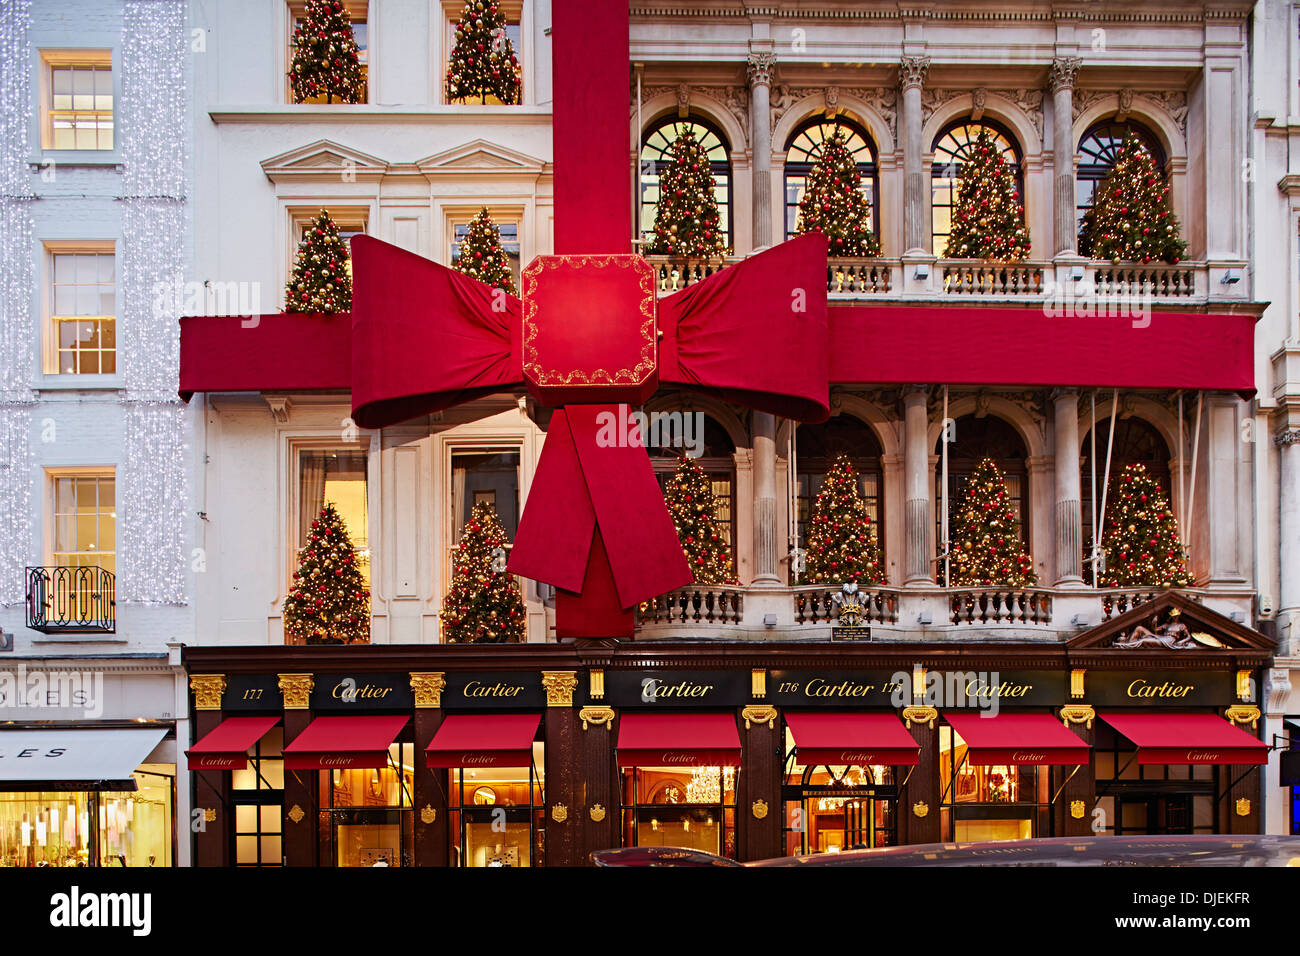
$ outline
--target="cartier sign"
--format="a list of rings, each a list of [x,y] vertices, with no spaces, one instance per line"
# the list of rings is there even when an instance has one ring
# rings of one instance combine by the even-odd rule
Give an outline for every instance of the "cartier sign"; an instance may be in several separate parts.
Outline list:
[[[768,702],[778,705],[812,707],[893,707],[901,686],[896,680],[897,670],[828,671],[772,669],[768,676]]]
[[[1059,670],[1037,670],[1021,671],[1001,670],[962,672],[946,672],[942,675],[944,684],[954,698],[945,705],[960,707],[987,707],[989,702],[995,700],[1002,706],[1058,706],[1067,702],[1064,672]]]
[[[324,711],[403,710],[414,706],[409,674],[404,672],[385,674],[315,674],[310,703],[312,711]]]
[[[543,708],[547,703],[539,671],[502,671],[498,672],[450,672],[446,674],[446,686],[441,697],[442,707],[449,710],[480,709],[498,710]]]
[[[1094,670],[1087,671],[1087,702],[1094,705],[1144,707],[1230,706],[1234,701],[1236,688],[1234,674],[1228,671],[1169,670],[1121,671]]]
[[[227,683],[222,698],[222,712],[255,711],[281,711],[283,704],[277,676],[273,674],[265,675],[231,675],[227,677]]]
[[[605,697],[599,701],[616,707],[705,708],[740,706],[750,702],[750,671],[691,671],[658,670],[654,671],[605,671]]]

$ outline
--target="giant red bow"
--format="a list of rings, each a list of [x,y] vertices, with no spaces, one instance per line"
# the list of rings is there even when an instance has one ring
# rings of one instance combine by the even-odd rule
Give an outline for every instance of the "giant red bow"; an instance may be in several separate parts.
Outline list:
[[[637,256],[541,257],[525,269],[522,301],[452,270],[368,236],[352,239],[354,281],[352,373],[353,418],[361,427],[378,428],[523,384],[544,404],[559,406],[553,415],[510,558],[511,571],[558,587],[557,634],[563,636],[614,636],[629,625],[633,605],[693,580],[636,429],[624,442],[609,442],[598,433],[621,415],[611,402],[642,403],[660,382],[679,385],[800,421],[823,421],[829,412],[824,237],[812,233],[779,245],[656,302],[650,266]],[[580,620],[562,620],[567,595],[582,594],[585,613]]]

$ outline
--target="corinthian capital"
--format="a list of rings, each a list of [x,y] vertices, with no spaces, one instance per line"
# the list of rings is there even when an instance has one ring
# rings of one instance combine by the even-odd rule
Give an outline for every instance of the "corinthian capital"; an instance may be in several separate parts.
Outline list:
[[[900,63],[899,80],[901,89],[905,91],[911,88],[921,88],[924,84],[926,74],[930,64],[930,58],[926,56],[903,56]]]
[[[757,52],[748,54],[747,61],[747,68],[749,86],[770,85],[772,71],[776,58],[775,54],[770,52]]]
[[[1078,56],[1054,57],[1049,73],[1049,90],[1054,93],[1061,89],[1073,89],[1081,60]]]

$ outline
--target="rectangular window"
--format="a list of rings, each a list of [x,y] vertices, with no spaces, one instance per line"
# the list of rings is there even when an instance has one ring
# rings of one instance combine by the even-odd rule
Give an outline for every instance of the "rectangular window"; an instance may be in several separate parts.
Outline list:
[[[497,5],[507,18],[505,32],[520,66],[520,103],[524,102],[524,54],[522,48],[522,30],[521,26],[523,6],[523,0],[498,0]],[[451,52],[455,46],[455,29],[460,20],[464,5],[463,0],[441,0],[445,24],[444,57],[438,80],[440,101],[444,101],[446,94],[446,74]],[[500,101],[493,96],[484,97],[482,103],[499,105]]]
[[[52,565],[62,567],[99,567],[115,573],[115,480],[112,469],[101,473],[52,474],[54,510]]]
[[[45,150],[112,150],[114,146],[114,96],[111,51],[42,51],[42,145]]]
[[[452,768],[448,805],[453,843],[451,865],[463,867],[530,867],[538,864],[537,854],[542,848],[544,792],[544,744],[537,740],[533,745],[533,759],[530,767]]]
[[[476,503],[488,502],[494,506],[509,541],[513,542],[519,519],[519,479],[520,453],[518,448],[452,451],[452,546],[459,544],[462,530]]]
[[[369,55],[368,42],[368,0],[343,0],[351,21],[353,36],[357,44],[363,83],[363,88],[360,103],[369,103],[368,78]],[[294,38],[297,28],[305,17],[306,4],[300,0],[290,0],[289,5],[285,90],[286,103],[295,103],[287,74],[292,67],[295,47]],[[327,103],[329,98],[323,95],[304,99],[303,103]]]
[[[231,800],[235,815],[234,842],[235,865],[242,867],[277,867],[283,865],[282,830],[284,774],[282,751],[283,729],[275,726],[250,751],[248,767],[231,772]]]
[[[368,586],[370,578],[370,556],[368,535],[367,456],[363,450],[341,449],[301,449],[298,454],[298,524],[294,566],[297,566],[297,554],[306,546],[312,523],[327,503],[333,504],[340,516],[350,538],[360,571]]]
[[[503,219],[493,213],[493,218],[497,225],[501,244],[509,261],[515,288],[520,288],[521,250],[519,238],[519,220]],[[468,232],[469,224],[469,215],[461,219],[453,220],[451,224],[452,231],[451,240],[451,260],[453,264],[459,259],[461,246]]]
[[[978,765],[969,761],[966,742],[952,727],[945,724],[940,727],[940,777],[943,801],[941,809],[942,839],[966,842],[1053,836],[1052,803],[1052,768],[1029,765]]]
[[[338,229],[341,238],[346,245],[353,236],[368,234],[368,209],[364,207],[336,207],[323,202],[320,206],[304,207],[295,207],[289,210],[292,218],[291,239],[289,253],[289,276],[295,263],[299,246],[304,238],[311,223],[323,208],[327,210]],[[352,264],[349,256],[346,266],[347,275],[352,276]]]
[[[388,749],[388,764],[385,768],[367,769],[323,770],[319,772],[321,837],[330,844],[322,847],[322,859],[332,859],[337,867],[407,866],[413,863],[414,841],[413,787],[414,779],[414,743],[393,743]]]
[[[639,846],[678,847],[735,858],[735,800],[736,767],[696,766],[692,767],[639,767],[622,769],[622,841],[624,847]]]
[[[48,297],[52,345],[52,366],[47,370],[61,374],[111,374],[116,372],[116,328],[115,315],[116,279],[115,256],[112,243],[73,248],[61,246],[50,249],[48,271],[51,278]]]

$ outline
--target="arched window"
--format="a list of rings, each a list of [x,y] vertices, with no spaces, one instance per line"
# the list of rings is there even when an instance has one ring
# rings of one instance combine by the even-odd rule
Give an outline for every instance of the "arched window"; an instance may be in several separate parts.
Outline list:
[[[826,119],[820,115],[806,121],[797,128],[788,141],[784,172],[785,232],[786,239],[794,235],[807,177],[815,164],[821,157],[823,143],[838,130],[844,134],[848,150],[853,156],[862,180],[861,189],[871,207],[871,230],[879,236],[878,177],[875,145],[863,128],[845,118]]]
[[[689,129],[708,157],[715,182],[715,196],[719,210],[719,225],[726,234],[728,245],[734,247],[730,209],[731,193],[731,172],[728,143],[718,127],[700,118],[692,117],[685,119],[666,119],[647,131],[643,140],[640,159],[640,233],[643,238],[653,238],[657,203],[659,196],[659,173],[671,160],[671,147],[681,133]]]
[[[715,500],[714,516],[720,531],[725,537],[734,567],[736,562],[735,543],[735,445],[725,428],[710,416],[687,410],[668,410],[657,413],[666,417],[656,420],[654,411],[647,413],[647,444],[654,471],[661,490],[665,489],[676,469],[679,460],[691,444],[699,440],[696,429],[701,419],[703,424],[703,441],[701,453],[696,460],[709,477]]]
[[[1116,499],[1119,478],[1127,465],[1140,463],[1159,484],[1174,509],[1178,503],[1171,487],[1170,450],[1164,438],[1154,426],[1140,417],[1117,418],[1113,446],[1111,450],[1110,484],[1106,492],[1106,508],[1109,512]],[[1093,469],[1091,430],[1083,435],[1080,460],[1081,488],[1081,514],[1085,581],[1091,582],[1091,567],[1087,562],[1092,548],[1093,502],[1091,474]],[[1097,422],[1096,453],[1097,508],[1101,508],[1110,422],[1108,416]]]
[[[992,133],[1007,163],[1013,168],[1018,190],[1024,196],[1022,159],[1019,147],[1009,130],[995,121],[960,119],[943,128],[933,142],[932,185],[932,251],[935,256],[942,256],[950,230],[952,210],[956,197],[960,170],[970,157],[970,151],[981,131],[987,129]]]
[[[799,426],[796,434],[797,502],[798,530],[800,547],[806,546],[812,509],[825,477],[839,454],[847,455],[858,474],[859,492],[863,497],[868,515],[875,529],[882,556],[884,551],[882,479],[881,462],[882,449],[876,434],[868,424],[853,416],[842,413],[821,424]]]
[[[949,511],[950,523],[960,507],[966,483],[984,458],[991,458],[1005,478],[1010,503],[1019,516],[1025,551],[1029,549],[1029,517],[1027,477],[1027,449],[1018,431],[1004,419],[990,414],[980,418],[970,414],[955,420],[952,437],[956,440],[948,445]],[[942,548],[942,466],[935,465],[936,543]],[[934,449],[936,455],[943,455],[943,435]]]
[[[1081,138],[1077,157],[1076,190],[1077,224],[1081,224],[1083,216],[1091,206],[1098,185],[1105,180],[1116,160],[1127,135],[1133,133],[1149,152],[1157,169],[1165,170],[1166,157],[1160,142],[1148,128],[1132,121],[1120,122],[1110,119],[1095,124],[1088,129]]]

